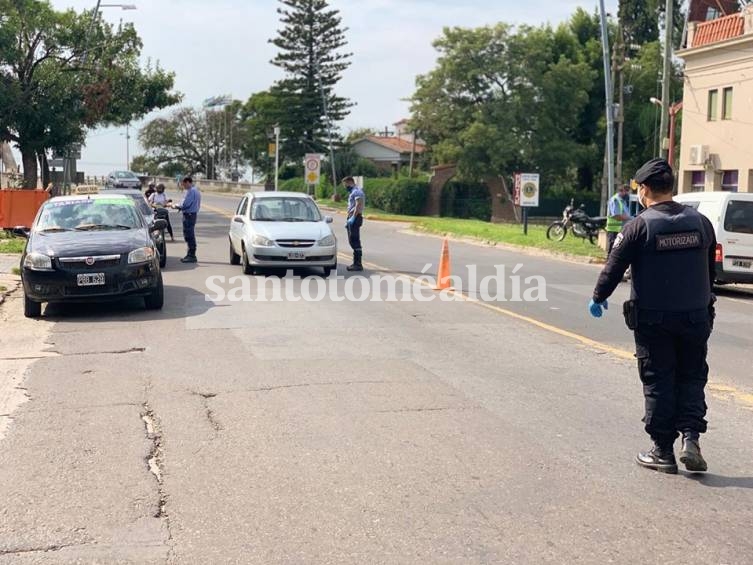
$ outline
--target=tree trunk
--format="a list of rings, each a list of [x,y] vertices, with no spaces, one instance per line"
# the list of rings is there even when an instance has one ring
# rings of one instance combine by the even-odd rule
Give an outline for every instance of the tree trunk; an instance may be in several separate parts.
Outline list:
[[[38,173],[37,156],[34,150],[21,147],[24,181],[24,189],[36,189],[38,181],[37,177]]]
[[[44,150],[40,150],[38,153],[38,158],[41,171],[42,181],[41,185],[44,190],[50,182],[50,170],[48,161]]]

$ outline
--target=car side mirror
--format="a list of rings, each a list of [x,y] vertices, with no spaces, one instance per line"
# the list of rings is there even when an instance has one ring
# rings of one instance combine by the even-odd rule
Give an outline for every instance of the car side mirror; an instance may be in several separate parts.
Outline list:
[[[163,219],[160,218],[153,221],[152,225],[152,229],[161,231],[167,228],[167,221]]]
[[[240,216],[237,216],[233,218],[233,222],[244,224],[245,224],[245,222],[244,218]]]
[[[333,223],[334,219],[332,216],[325,216],[325,222],[329,224],[332,223]]]
[[[14,236],[23,237],[23,238],[27,238],[29,237],[29,233],[27,228],[22,226],[19,226],[12,229],[11,232]]]

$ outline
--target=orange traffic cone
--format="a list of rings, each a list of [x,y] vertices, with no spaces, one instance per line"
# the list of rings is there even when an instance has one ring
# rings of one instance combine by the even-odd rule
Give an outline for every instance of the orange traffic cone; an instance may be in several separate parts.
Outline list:
[[[436,285],[433,290],[445,290],[451,288],[451,271],[448,239],[446,237],[443,242],[440,259],[437,276]]]

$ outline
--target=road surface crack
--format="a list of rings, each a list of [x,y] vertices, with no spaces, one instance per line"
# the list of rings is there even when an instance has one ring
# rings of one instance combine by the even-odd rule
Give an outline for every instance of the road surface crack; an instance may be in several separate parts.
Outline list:
[[[0,360],[5,361],[37,360],[54,357],[77,357],[93,355],[115,355],[137,353],[141,353],[146,351],[146,347],[133,347],[127,349],[117,350],[84,352],[64,353],[54,350],[50,350],[43,354],[27,356],[5,357],[0,358]]]
[[[396,413],[427,412],[450,411],[461,411],[478,409],[478,406],[458,406],[454,407],[428,407],[406,408],[383,410],[377,410],[376,413]]]
[[[192,392],[197,396],[201,397],[202,405],[207,419],[210,425],[216,433],[223,430],[223,426],[217,419],[214,412],[209,404],[209,400],[216,397],[218,393],[210,393]]]
[[[261,387],[248,389],[248,392],[265,392],[283,389],[322,386],[339,386],[361,384],[387,384],[394,381],[376,380],[364,380],[362,381],[344,381],[324,382],[302,383]]]
[[[154,517],[164,521],[167,533],[167,540],[168,550],[167,563],[174,562],[174,549],[170,518],[167,511],[167,495],[164,489],[164,479],[163,474],[164,456],[161,425],[158,418],[147,401],[142,404],[141,418],[145,426],[146,437],[151,441],[152,446],[146,460],[147,468],[155,477],[157,484],[157,492],[158,496],[157,507]]]
[[[0,556],[11,555],[37,553],[41,553],[56,552],[69,547],[77,547],[83,544],[56,544],[42,547],[22,548],[15,548],[4,550],[0,550]]]

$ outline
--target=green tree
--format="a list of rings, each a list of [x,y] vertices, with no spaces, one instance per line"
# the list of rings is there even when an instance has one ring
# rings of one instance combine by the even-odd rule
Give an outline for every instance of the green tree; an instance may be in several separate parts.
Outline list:
[[[346,117],[352,104],[335,93],[335,88],[343,73],[348,67],[351,54],[342,51],[347,42],[338,9],[330,9],[328,0],[279,0],[283,7],[277,8],[283,27],[271,42],[280,50],[271,63],[283,70],[286,76],[273,87],[273,94],[284,101],[286,112],[280,116],[280,124],[284,141],[282,145],[285,158],[298,162],[309,152],[323,153],[327,145],[327,121],[320,88],[320,79],[327,103],[328,114],[334,126]]]
[[[286,108],[278,93],[269,90],[253,93],[240,110],[241,151],[245,159],[253,166],[255,171],[261,173],[264,177],[269,178],[274,174],[274,156],[269,153],[270,144],[274,142],[273,132],[275,125],[281,122],[285,114]]]
[[[43,182],[47,182],[46,153],[48,149],[63,149],[73,143],[83,142],[87,129],[101,125],[124,124],[141,117],[150,111],[176,103],[180,97],[172,92],[173,75],[150,65],[142,68],[139,63],[142,44],[132,25],[115,27],[99,20],[92,27],[92,14],[53,10],[47,0],[0,0],[0,140],[13,142],[21,152],[26,187],[33,187],[37,185],[38,165],[42,166]]]
[[[162,174],[174,171],[204,174],[208,178],[219,178],[221,171],[230,179],[237,165],[245,164],[243,153],[243,126],[240,121],[241,102],[235,101],[221,110],[208,112],[187,108],[181,108],[166,117],[156,118],[144,126],[139,133],[139,140],[146,153],[138,161]]]
[[[428,74],[417,78],[417,90],[413,97],[413,124],[432,147],[436,161],[456,162],[464,176],[474,180],[489,175],[508,175],[516,170],[539,170],[544,186],[572,185],[576,182],[578,166],[590,157],[590,146],[577,140],[581,114],[587,106],[594,76],[588,62],[579,59],[577,39],[570,32],[545,27],[535,28],[523,26],[515,30],[505,23],[476,29],[445,28],[444,35],[434,43],[440,54],[436,68]]]

